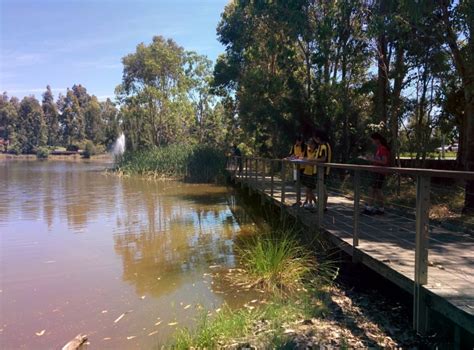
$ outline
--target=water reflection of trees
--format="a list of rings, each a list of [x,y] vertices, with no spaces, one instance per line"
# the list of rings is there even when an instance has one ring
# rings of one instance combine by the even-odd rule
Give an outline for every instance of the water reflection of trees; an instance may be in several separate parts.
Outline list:
[[[2,165],[2,178],[0,182],[0,193],[3,198],[8,198],[8,204],[0,206],[0,220],[7,222],[14,220],[37,220],[41,218],[50,229],[56,219],[64,219],[71,230],[80,231],[93,221],[99,221],[101,217],[113,215],[115,210],[116,192],[112,190],[117,184],[119,179],[101,175],[102,165],[92,166],[88,164],[69,162],[25,162],[14,162]]]
[[[166,183],[154,183],[133,179],[126,179],[123,183],[123,206],[119,221],[120,232],[114,235],[116,252],[123,258],[123,279],[136,285],[138,294],[150,293],[155,296],[170,292],[188,279],[193,278],[193,272],[200,274],[208,269],[209,264],[222,264],[230,266],[234,265],[233,241],[240,228],[234,220],[228,220],[232,215],[226,204],[227,190],[223,188],[204,185],[189,185],[172,182]],[[166,280],[157,280],[166,274]]]

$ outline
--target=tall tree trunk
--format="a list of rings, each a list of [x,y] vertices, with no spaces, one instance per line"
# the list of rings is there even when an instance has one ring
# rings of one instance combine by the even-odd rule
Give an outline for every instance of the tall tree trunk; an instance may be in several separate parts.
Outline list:
[[[391,163],[393,164],[399,152],[399,142],[398,137],[400,116],[402,100],[401,99],[401,92],[403,88],[403,83],[406,73],[404,61],[404,49],[400,47],[400,44],[398,44],[396,49],[396,53],[394,69],[394,87],[391,96],[392,103],[390,113],[390,125],[391,145],[392,149],[391,156]]]
[[[387,43],[386,39],[385,34],[381,34],[378,38],[377,42],[378,54],[377,60],[378,62],[378,76],[377,83],[376,106],[376,114],[378,118],[379,122],[383,122],[386,128],[387,122],[387,116],[388,94],[387,87],[388,89],[388,74],[389,64],[387,56]]]
[[[464,91],[465,103],[465,107],[463,124],[464,137],[460,145],[463,147],[461,160],[464,170],[469,171],[474,171],[474,70],[473,66],[469,64],[463,55],[458,45],[456,33],[454,33],[452,24],[450,19],[449,6],[449,1],[442,1],[442,16],[446,31],[446,39],[451,52],[456,69],[461,79]],[[466,181],[465,192],[465,199],[463,213],[470,213],[474,212],[474,181]],[[472,39],[473,33],[471,32],[469,47],[473,48]]]

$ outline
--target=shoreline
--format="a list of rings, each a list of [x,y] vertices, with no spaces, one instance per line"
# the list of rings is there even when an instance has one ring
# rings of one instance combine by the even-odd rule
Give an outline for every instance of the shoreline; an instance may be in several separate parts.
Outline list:
[[[113,156],[107,153],[105,154],[94,155],[89,158],[83,158],[80,154],[68,155],[49,155],[47,159],[38,159],[35,154],[22,154],[18,155],[10,154],[0,153],[0,161],[13,161],[17,160],[34,161],[38,160],[41,161],[62,161],[83,162],[81,161],[88,162],[102,162],[106,161],[109,162],[113,162]]]

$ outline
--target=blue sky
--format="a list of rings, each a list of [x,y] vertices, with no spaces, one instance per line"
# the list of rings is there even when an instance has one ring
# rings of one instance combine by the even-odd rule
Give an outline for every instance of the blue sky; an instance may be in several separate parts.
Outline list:
[[[193,50],[214,60],[224,49],[217,40],[216,29],[220,16],[228,0],[0,0],[0,91],[19,97],[33,94],[40,98],[47,84],[51,85],[55,95],[76,83],[85,86],[90,94],[94,94],[102,100],[108,97],[113,97],[115,86],[120,83],[122,71],[121,58],[134,51],[137,44],[141,42],[149,43],[154,35],[161,35],[173,39],[187,50]]]

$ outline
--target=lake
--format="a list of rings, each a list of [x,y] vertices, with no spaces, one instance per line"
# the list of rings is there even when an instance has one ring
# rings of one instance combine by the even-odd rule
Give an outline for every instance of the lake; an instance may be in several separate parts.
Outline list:
[[[235,308],[253,297],[239,292],[215,275],[215,271],[236,266],[235,239],[240,235],[251,232],[253,223],[238,204],[239,199],[230,189],[221,186],[188,184],[171,181],[149,181],[138,178],[122,178],[104,173],[107,164],[90,162],[44,161],[9,161],[0,162],[0,261],[1,265],[0,288],[0,348],[5,349],[58,349],[81,332],[88,335],[91,349],[118,349],[155,348],[169,341],[177,327],[192,326],[195,318],[210,310],[214,313],[224,302]]]

